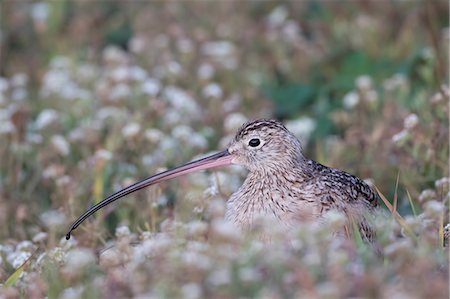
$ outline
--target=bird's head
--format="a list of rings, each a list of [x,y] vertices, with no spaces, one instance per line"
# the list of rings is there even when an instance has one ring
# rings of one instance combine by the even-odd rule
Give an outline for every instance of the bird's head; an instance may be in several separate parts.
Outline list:
[[[302,158],[301,147],[300,141],[280,122],[276,120],[261,119],[259,120],[251,121],[244,124],[238,131],[235,137],[230,143],[228,147],[228,151],[232,157],[232,163],[244,166],[251,171],[257,171],[262,170],[266,171],[275,170],[285,167],[291,167]]]

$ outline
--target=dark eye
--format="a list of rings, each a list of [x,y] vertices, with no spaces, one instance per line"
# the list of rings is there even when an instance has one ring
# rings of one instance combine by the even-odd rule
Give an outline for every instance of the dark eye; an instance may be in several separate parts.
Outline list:
[[[249,146],[254,147],[258,147],[256,146],[260,145],[260,139],[256,138],[254,138],[249,141]]]

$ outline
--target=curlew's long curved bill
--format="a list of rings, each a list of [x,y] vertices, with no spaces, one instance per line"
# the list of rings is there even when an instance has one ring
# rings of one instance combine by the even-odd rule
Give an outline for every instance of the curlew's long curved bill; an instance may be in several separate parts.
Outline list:
[[[74,230],[85,220],[100,209],[113,202],[129,194],[154,184],[180,176],[197,171],[220,166],[230,165],[232,157],[226,149],[224,151],[208,156],[204,158],[187,163],[183,165],[163,172],[149,177],[127,187],[109,196],[93,206],[78,218],[72,225],[66,236],[66,240],[70,239],[71,233]]]

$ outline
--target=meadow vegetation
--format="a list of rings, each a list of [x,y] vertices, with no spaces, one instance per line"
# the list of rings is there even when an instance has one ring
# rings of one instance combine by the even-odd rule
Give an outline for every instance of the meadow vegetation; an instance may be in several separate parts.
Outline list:
[[[217,3],[198,1],[96,1],[6,1],[1,3],[0,133],[0,298],[282,298],[449,298],[449,249],[443,246],[449,233],[449,90],[448,79],[449,9],[447,1],[375,1],[273,1],[222,1]],[[204,154],[224,149],[236,130],[248,119],[271,117],[279,118],[301,139],[306,155],[322,163],[354,173],[380,190],[384,215],[376,215],[377,251],[357,238],[337,239],[329,232],[346,224],[341,214],[330,213],[324,226],[302,226],[287,236],[273,226],[270,243],[255,237],[266,226],[263,222],[248,233],[240,233],[223,220],[226,199],[242,183],[247,171],[235,166],[189,175],[129,196],[99,212],[79,227],[68,242],[64,237],[70,224],[88,207],[130,183]]]

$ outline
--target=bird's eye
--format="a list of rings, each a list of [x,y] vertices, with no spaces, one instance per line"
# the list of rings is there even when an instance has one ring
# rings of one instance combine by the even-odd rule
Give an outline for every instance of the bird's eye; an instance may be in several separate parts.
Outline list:
[[[260,139],[256,138],[254,138],[249,141],[249,146],[254,147],[258,147],[256,146],[260,145]]]

